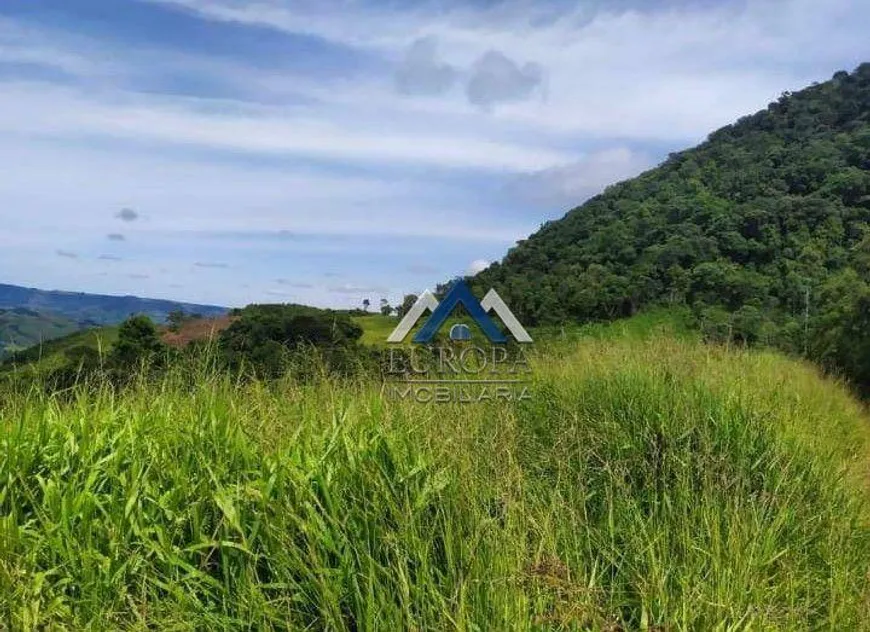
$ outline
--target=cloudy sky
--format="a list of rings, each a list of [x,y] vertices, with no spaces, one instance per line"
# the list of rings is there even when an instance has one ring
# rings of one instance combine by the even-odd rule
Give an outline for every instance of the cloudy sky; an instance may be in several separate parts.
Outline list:
[[[415,2],[405,0],[1,0],[0,13],[0,281],[45,288],[153,296],[231,305],[268,301],[347,306],[422,289],[500,258],[512,244],[613,182],[633,176],[663,159],[669,152],[696,144],[714,129],[761,108],[785,90],[794,90],[870,59],[870,3],[845,0],[592,0],[482,0]]]

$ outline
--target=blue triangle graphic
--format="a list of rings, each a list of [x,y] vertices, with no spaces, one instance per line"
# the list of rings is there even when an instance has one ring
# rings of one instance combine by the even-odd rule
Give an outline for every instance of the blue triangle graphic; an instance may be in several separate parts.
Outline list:
[[[490,340],[494,343],[507,343],[506,337],[482,308],[479,301],[473,295],[464,280],[459,280],[453,286],[447,295],[430,316],[421,329],[413,338],[414,343],[427,343],[431,341],[436,333],[445,322],[457,305],[461,303]]]

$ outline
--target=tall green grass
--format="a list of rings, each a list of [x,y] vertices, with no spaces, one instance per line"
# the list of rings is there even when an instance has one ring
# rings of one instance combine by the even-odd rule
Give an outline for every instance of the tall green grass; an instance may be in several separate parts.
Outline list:
[[[820,378],[811,367],[771,354],[723,350],[665,336],[642,340],[602,340],[544,345],[535,364],[534,398],[531,402],[472,405],[422,405],[385,399],[379,384],[365,380],[264,383],[237,382],[206,370],[176,369],[155,383],[144,379],[120,393],[95,385],[52,397],[35,387],[0,399],[0,625],[11,629],[520,630],[867,630],[870,539],[866,509],[867,415],[842,386]]]

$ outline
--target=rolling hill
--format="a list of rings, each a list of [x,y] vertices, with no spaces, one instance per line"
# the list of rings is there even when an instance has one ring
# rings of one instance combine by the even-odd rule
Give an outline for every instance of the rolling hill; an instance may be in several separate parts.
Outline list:
[[[228,312],[225,307],[187,303],[158,299],[151,299],[132,296],[116,296],[52,290],[48,291],[12,285],[0,284],[0,309],[24,308],[39,312],[51,312],[90,326],[117,324],[133,314],[145,314],[157,322],[163,322],[171,311],[177,310],[209,316],[219,316]]]
[[[30,347],[44,341],[65,336],[82,328],[82,324],[61,315],[47,312],[38,312],[25,308],[17,307],[12,309],[0,309],[0,359],[10,353]]]
[[[12,350],[4,357],[0,357],[0,374],[14,371],[20,368],[26,368],[37,372],[58,367],[70,362],[69,354],[74,353],[76,349],[87,348],[104,355],[109,351],[117,339],[118,331],[118,326],[105,326],[83,329],[58,337],[37,342],[23,349]]]
[[[768,344],[809,357],[848,373],[857,383],[870,386],[870,63],[850,73],[839,71],[831,80],[782,97],[761,111],[714,132],[700,146],[671,155],[663,164],[633,179],[615,185],[518,244],[503,259],[474,278],[479,290],[494,286],[524,323],[531,325],[616,319],[656,304],[687,304],[697,324],[710,339]]]
[[[0,359],[47,341],[64,337],[79,331],[96,327],[116,325],[133,314],[145,314],[157,322],[164,322],[170,312],[178,310],[210,317],[226,315],[227,309],[222,307],[126,296],[115,296],[59,291],[49,291],[4,284],[0,284]]]

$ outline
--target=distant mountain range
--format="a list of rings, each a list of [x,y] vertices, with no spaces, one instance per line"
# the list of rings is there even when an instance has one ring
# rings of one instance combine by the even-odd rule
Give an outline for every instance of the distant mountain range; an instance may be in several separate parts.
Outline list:
[[[132,296],[115,296],[62,291],[48,291],[0,283],[0,355],[72,333],[85,328],[117,324],[134,314],[144,314],[157,322],[164,322],[171,311],[180,310],[209,317],[221,316],[229,311],[225,307],[143,298]]]

